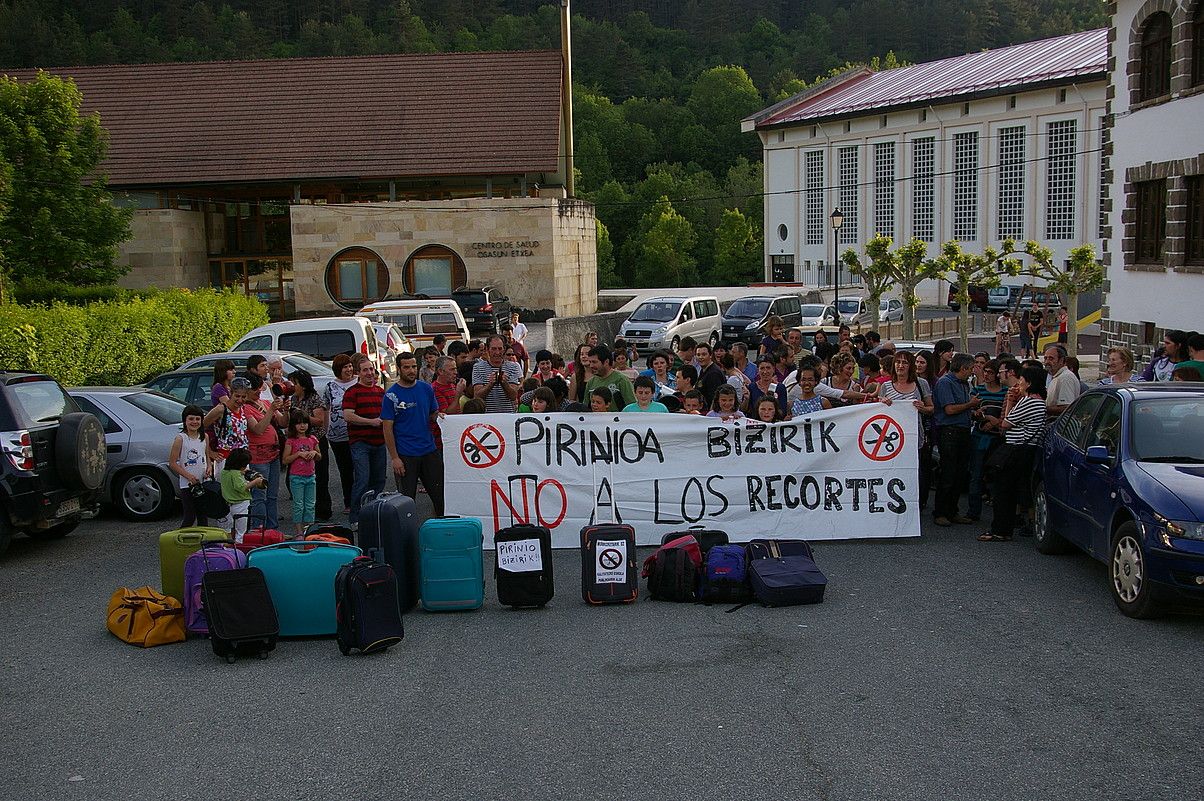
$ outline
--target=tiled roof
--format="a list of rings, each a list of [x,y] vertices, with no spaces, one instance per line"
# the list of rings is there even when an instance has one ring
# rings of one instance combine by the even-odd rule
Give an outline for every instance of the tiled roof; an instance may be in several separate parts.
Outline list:
[[[1107,29],[1099,29],[964,55],[927,63],[878,72],[853,70],[842,80],[837,80],[766,109],[750,118],[757,128],[819,121],[824,119],[883,111],[895,107],[954,100],[961,97],[1019,90],[1027,86],[1071,81],[1077,78],[1105,78],[1107,70]]]
[[[74,79],[83,94],[85,112],[98,111],[111,140],[104,168],[113,186],[316,179],[402,178],[556,172],[560,149],[561,54],[557,51],[428,54],[48,68],[47,72]],[[19,80],[31,78],[32,70],[8,72]]]

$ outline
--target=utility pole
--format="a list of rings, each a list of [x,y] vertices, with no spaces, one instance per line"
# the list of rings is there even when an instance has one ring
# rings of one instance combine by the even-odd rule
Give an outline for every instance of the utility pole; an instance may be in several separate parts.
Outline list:
[[[562,61],[562,113],[564,129],[563,136],[565,183],[567,196],[571,198],[575,196],[575,176],[572,98],[571,43],[571,21],[570,0],[561,0],[561,39]]]

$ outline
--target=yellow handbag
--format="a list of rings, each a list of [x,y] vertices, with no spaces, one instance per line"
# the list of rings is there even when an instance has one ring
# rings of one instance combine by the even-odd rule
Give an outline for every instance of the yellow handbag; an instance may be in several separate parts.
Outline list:
[[[186,637],[183,607],[177,599],[163,594],[147,585],[136,589],[118,588],[111,597],[108,606],[107,629],[122,641],[144,647],[150,647],[184,641]]]

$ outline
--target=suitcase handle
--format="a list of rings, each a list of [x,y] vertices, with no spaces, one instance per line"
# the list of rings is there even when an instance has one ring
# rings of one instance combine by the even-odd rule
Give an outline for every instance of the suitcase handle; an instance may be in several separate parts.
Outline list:
[[[183,545],[190,545],[204,543],[207,530],[199,527],[195,528],[182,529],[177,532],[175,538],[176,543]]]
[[[318,548],[329,548],[348,549],[363,553],[359,546],[318,540],[287,540],[282,542],[269,544],[255,548],[256,553],[287,548],[291,549],[298,553],[305,553]]]

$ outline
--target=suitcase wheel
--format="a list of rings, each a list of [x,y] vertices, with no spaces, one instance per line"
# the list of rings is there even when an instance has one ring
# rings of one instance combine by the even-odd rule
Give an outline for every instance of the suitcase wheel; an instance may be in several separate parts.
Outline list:
[[[236,661],[236,657],[232,654],[228,654],[225,658],[227,664],[234,664]]]
[[[339,648],[341,652],[344,656],[349,656],[351,649],[345,645],[339,644]]]

